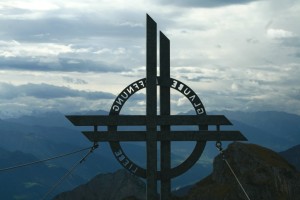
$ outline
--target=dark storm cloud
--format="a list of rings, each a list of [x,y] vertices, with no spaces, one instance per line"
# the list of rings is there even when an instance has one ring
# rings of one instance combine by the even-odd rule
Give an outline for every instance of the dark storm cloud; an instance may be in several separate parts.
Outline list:
[[[99,61],[95,61],[78,59],[59,58],[57,63],[54,62],[46,63],[41,62],[37,59],[30,58],[26,57],[12,57],[8,58],[0,58],[0,65],[1,69],[10,70],[19,70],[42,71],[52,71],[75,72],[121,72],[125,71],[125,68],[117,66],[110,64],[106,64]]]
[[[71,88],[61,86],[57,86],[46,84],[29,84],[17,86],[10,84],[4,83],[0,83],[0,98],[3,99],[11,99],[23,97],[34,97],[40,99],[54,99],[59,98],[76,97],[80,97],[92,100],[103,99],[113,99],[116,97],[113,94],[104,92],[91,92],[71,89]]]
[[[204,7],[208,8],[217,7],[227,6],[237,4],[245,4],[258,0],[191,0],[187,1],[177,0],[160,0],[161,3],[164,4],[181,6],[190,7]]]
[[[83,17],[79,19],[65,19],[53,17],[49,18],[44,18],[32,20],[16,19],[0,19],[0,27],[5,27],[1,37],[7,39],[11,39],[21,41],[34,41],[38,42],[59,41],[66,41],[76,39],[84,40],[88,37],[136,37],[142,37],[144,34],[144,28],[140,26],[137,26],[124,23],[122,24],[114,24],[102,21],[98,18],[91,18]]]

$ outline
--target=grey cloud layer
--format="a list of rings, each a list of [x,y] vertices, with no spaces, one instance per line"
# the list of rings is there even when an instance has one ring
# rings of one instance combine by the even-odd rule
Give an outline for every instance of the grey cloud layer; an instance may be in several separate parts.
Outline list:
[[[163,31],[171,39],[171,49],[172,77],[183,81],[204,97],[203,101],[209,110],[218,109],[233,109],[237,110],[254,109],[269,109],[300,113],[299,94],[299,83],[300,33],[297,24],[300,5],[292,0],[285,1],[275,0],[258,1],[250,0],[199,0],[183,1],[177,0],[133,1],[116,3],[112,1],[106,4],[96,0],[86,1],[56,1],[47,1],[56,5],[54,9],[44,8],[34,8],[34,2],[25,9],[18,9],[19,5],[1,8],[0,31],[0,76],[6,84],[0,84],[0,109],[12,112],[26,107],[26,111],[49,108],[67,110],[89,109],[106,107],[108,111],[115,95],[96,92],[81,91],[45,84],[30,84],[18,86],[7,84],[33,83],[54,83],[58,85],[70,85],[74,88],[90,88],[117,93],[120,86],[132,81],[136,77],[145,77],[145,13],[151,10],[151,16],[157,21],[158,29]],[[128,110],[133,110],[144,103],[144,94],[137,94],[130,98],[132,104]],[[188,104],[184,107],[182,96],[171,101],[177,101],[178,106],[175,110],[185,111],[192,107]],[[52,78],[58,74],[61,78],[57,82]],[[291,2],[296,5],[291,7]],[[134,100],[140,100],[139,104]],[[22,77],[23,73],[28,75]]]
[[[8,18],[4,17],[0,19],[0,27],[5,27],[0,32],[0,43],[7,43],[0,47],[0,69],[13,70],[45,71],[82,72],[127,72],[130,70],[123,68],[128,63],[124,61],[131,59],[132,55],[137,56],[141,52],[127,52],[122,55],[116,55],[115,49],[128,47],[132,40],[138,40],[138,38],[144,37],[145,30],[142,24],[134,20],[136,14],[123,11],[115,15],[127,14],[126,20],[118,19],[118,20],[102,18],[100,13],[94,14],[81,14],[62,9],[45,14],[40,17],[33,18],[26,18],[26,14],[31,12],[24,9],[14,9],[8,8],[5,13]],[[60,45],[61,48],[69,48],[66,53],[58,49],[51,49],[51,45]],[[39,55],[36,49],[41,47],[44,43],[43,54]],[[115,42],[116,39],[122,38],[122,42]],[[49,52],[49,58],[47,58],[47,48]],[[100,53],[104,49],[108,52]],[[70,15],[68,18],[63,15]],[[9,43],[16,42],[16,45]],[[47,59],[47,63],[42,61]],[[20,52],[18,55],[14,52]],[[14,54],[13,56],[7,54]]]
[[[79,19],[65,19],[53,17],[54,18],[45,18],[32,20],[16,19],[0,19],[0,26],[5,28],[2,34],[2,38],[18,40],[23,41],[41,42],[52,41],[70,41],[74,40],[83,39],[87,37],[121,37],[130,37],[134,38],[143,36],[144,28],[140,26],[135,26],[128,23],[118,24],[110,24],[104,21],[100,21],[99,17],[91,18],[84,17]]]
[[[205,7],[209,8],[214,7],[218,7],[231,5],[238,4],[245,4],[258,0],[191,0],[187,1],[175,0],[161,0],[160,2],[164,4],[176,5],[180,6],[193,7]]]
[[[41,71],[57,71],[70,72],[74,71],[79,72],[121,72],[126,70],[123,67],[115,66],[112,64],[105,64],[100,61],[96,61],[81,59],[71,58],[73,59],[63,58],[59,58],[52,62],[46,63],[40,62],[40,58],[21,57],[4,58],[0,59],[0,65],[1,69],[12,70],[18,70]]]
[[[6,83],[0,83],[0,118],[7,118],[16,117],[24,115],[30,115],[33,113],[38,112],[59,111],[63,113],[67,113],[74,112],[92,110],[99,110],[99,109],[108,111],[117,95],[105,92],[98,92],[77,90],[66,87],[46,84],[27,84],[18,86]],[[124,112],[128,113],[132,112],[132,107],[143,113],[144,111],[144,104],[139,104],[137,103],[145,101],[145,94],[138,93],[133,95],[123,108]]]
[[[0,83],[0,99],[13,99],[21,97],[33,97],[41,99],[53,99],[57,98],[76,97],[80,97],[88,99],[96,100],[97,99],[111,99],[115,98],[115,95],[111,94],[111,93],[99,92],[90,92],[71,89],[67,87],[50,85],[48,84],[29,84],[17,86],[10,84],[4,83]]]
[[[79,97],[90,100],[105,100],[109,99],[113,100],[118,96],[112,93],[97,91],[86,91],[73,89],[63,86],[57,86],[43,83],[41,84],[33,84],[31,83],[23,85],[18,86],[6,83],[0,83],[0,99],[13,99],[23,97],[32,97],[40,99],[53,99],[62,98],[75,97],[73,98]],[[133,95],[130,99],[136,101],[144,100],[146,95],[142,93],[138,93]],[[84,80],[79,80],[82,81]]]
[[[287,46],[300,48],[300,37],[295,37],[297,36],[293,37],[279,39],[282,43],[282,44]]]

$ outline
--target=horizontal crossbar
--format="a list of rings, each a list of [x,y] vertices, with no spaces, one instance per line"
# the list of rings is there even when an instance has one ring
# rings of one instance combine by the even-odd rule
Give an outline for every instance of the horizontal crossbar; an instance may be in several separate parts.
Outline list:
[[[240,131],[157,131],[156,141],[217,141],[219,140],[222,141],[247,141],[247,139],[242,135]],[[89,131],[85,131],[81,133],[83,133],[89,140],[93,142],[108,141],[108,142],[115,141],[145,141],[147,140],[145,131]]]
[[[176,115],[164,116],[148,117],[144,115],[117,115],[113,116],[107,115],[109,116],[103,115],[91,115],[83,116],[73,115],[71,116],[65,116],[76,126],[125,126],[123,125],[139,126],[146,125],[148,120],[149,121],[153,122],[157,125],[232,125],[230,121],[223,115]]]

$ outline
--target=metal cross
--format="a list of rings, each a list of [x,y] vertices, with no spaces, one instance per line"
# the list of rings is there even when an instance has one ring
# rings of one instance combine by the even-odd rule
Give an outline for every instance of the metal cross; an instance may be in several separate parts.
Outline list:
[[[138,80],[129,85],[118,95],[113,104],[108,116],[66,116],[75,126],[93,126],[95,131],[84,131],[83,133],[90,141],[95,142],[105,141],[109,142],[114,155],[121,165],[132,173],[147,180],[147,200],[154,200],[159,199],[157,192],[157,180],[161,181],[160,199],[169,200],[171,197],[171,179],[184,173],[196,163],[200,157],[207,141],[243,141],[248,140],[238,131],[220,131],[220,125],[232,125],[230,121],[223,115],[206,115],[204,107],[200,99],[194,91],[185,84],[177,80],[170,77],[170,43],[168,38],[160,31],[160,77],[157,77],[157,33],[156,22],[147,14],[146,53],[146,78]],[[146,115],[118,115],[128,98],[136,92],[146,87]],[[146,153],[147,161],[145,169],[130,160],[120,145],[121,141],[146,141]],[[196,112],[196,115],[170,115],[170,88],[174,89],[180,92],[190,101]],[[195,147],[191,154],[184,162],[173,168],[171,166],[171,141],[196,141]],[[171,125],[198,125],[199,131],[171,131]],[[146,126],[146,131],[118,131],[116,126],[142,126]],[[157,171],[157,142],[160,142],[161,166],[161,170]],[[160,115],[157,115],[157,85],[160,85]],[[208,131],[208,125],[216,125],[216,131]],[[98,131],[98,126],[107,126],[107,131]],[[159,125],[160,130],[156,129]]]

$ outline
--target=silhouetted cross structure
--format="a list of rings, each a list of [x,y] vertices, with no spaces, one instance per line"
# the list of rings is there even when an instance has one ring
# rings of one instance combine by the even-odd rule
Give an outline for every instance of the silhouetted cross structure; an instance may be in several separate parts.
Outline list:
[[[146,53],[146,78],[138,80],[127,86],[116,98],[111,108],[109,115],[77,116],[66,116],[75,126],[94,126],[94,131],[86,131],[82,133],[91,141],[96,142],[105,141],[109,142],[113,153],[122,166],[134,174],[138,176],[146,179],[147,187],[147,200],[155,200],[160,198],[157,192],[157,180],[161,181],[160,199],[167,200],[171,198],[171,179],[182,174],[192,167],[199,159],[203,151],[207,141],[243,141],[248,140],[238,131],[220,131],[220,125],[232,125],[230,121],[223,115],[206,115],[204,107],[200,99],[194,91],[185,84],[177,80],[170,77],[170,43],[168,38],[160,31],[160,77],[157,76],[157,31],[156,22],[147,14]],[[136,92],[146,87],[146,115],[118,115],[128,98]],[[141,167],[129,159],[119,143],[123,141],[142,141],[146,142],[146,169]],[[180,92],[190,101],[196,112],[196,115],[170,115],[170,89],[172,88]],[[171,167],[171,141],[197,141],[194,149],[185,161],[175,167]],[[171,125],[198,125],[199,131],[171,131]],[[118,131],[116,126],[146,126],[146,131]],[[157,84],[160,88],[160,115],[157,115]],[[160,142],[160,170],[157,169],[157,142]],[[208,131],[208,125],[216,125],[216,131]],[[98,131],[98,126],[107,126],[107,131]]]

